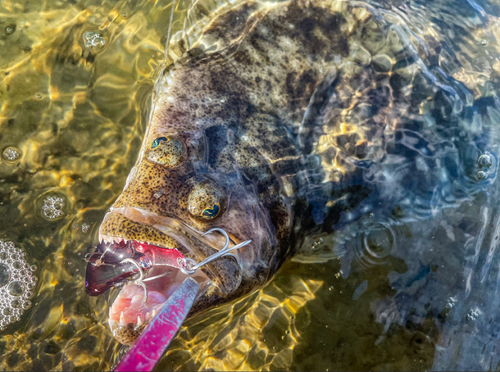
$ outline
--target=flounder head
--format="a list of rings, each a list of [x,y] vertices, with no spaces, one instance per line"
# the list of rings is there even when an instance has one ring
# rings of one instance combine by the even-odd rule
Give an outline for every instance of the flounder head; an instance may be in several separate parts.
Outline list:
[[[169,133],[156,120],[145,140],[139,161],[131,172],[124,190],[102,222],[99,232],[100,243],[87,268],[87,293],[97,296],[111,287],[127,283],[110,308],[109,323],[117,339],[124,344],[132,344],[148,321],[189,274],[200,283],[201,289],[192,311],[194,313],[241,296],[267,282],[278,266],[278,241],[270,214],[250,183],[243,179],[239,172],[221,172],[208,166],[205,153],[210,143],[204,131]],[[185,272],[187,260],[198,263],[216,254],[227,245],[227,249],[249,240],[250,243],[199,268],[192,275]],[[214,228],[220,229],[206,235],[202,234]]]
[[[300,120],[316,82],[326,73],[319,56],[331,58],[309,47],[308,37],[321,28],[328,36],[333,50],[342,53],[346,44],[340,28],[343,23],[337,14],[325,15],[324,9],[302,10],[293,2],[271,7],[255,2],[246,2],[218,17],[208,25],[203,37],[208,42],[217,40],[216,48],[206,49],[202,41],[165,70],[157,85],[157,97],[138,161],[130,173],[123,191],[100,225],[100,243],[87,268],[87,292],[92,295],[100,294],[112,286],[128,283],[111,306],[109,322],[116,339],[129,345],[139,334],[145,323],[189,274],[199,281],[201,290],[190,313],[195,313],[239,297],[265,284],[300,242],[305,230],[315,228],[315,222],[307,217],[313,208],[298,191],[323,178],[319,162],[302,154],[293,128]],[[251,240],[251,242],[198,268],[194,273],[187,274],[182,265],[186,262],[204,262],[225,248],[230,248]],[[322,191],[322,185],[312,189],[313,196]],[[313,51],[319,53],[317,58],[308,58]]]

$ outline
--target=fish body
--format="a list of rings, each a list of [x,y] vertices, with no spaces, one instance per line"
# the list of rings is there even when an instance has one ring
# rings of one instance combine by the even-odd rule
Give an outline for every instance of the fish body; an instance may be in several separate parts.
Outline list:
[[[131,344],[152,316],[185,277],[185,260],[204,261],[223,249],[251,240],[249,244],[196,270],[192,276],[200,283],[202,289],[192,309],[193,314],[242,296],[266,284],[285,260],[299,251],[306,236],[323,233],[334,233],[372,213],[382,218],[401,213],[409,218],[425,218],[433,209],[450,207],[492,183],[495,171],[478,178],[477,158],[488,151],[487,131],[464,130],[472,115],[486,115],[475,107],[473,94],[461,83],[448,76],[436,76],[429,61],[404,41],[404,31],[380,22],[364,8],[344,2],[315,1],[288,1],[272,4],[248,1],[221,13],[205,28],[199,42],[161,74],[151,119],[138,160],[130,174],[123,191],[100,225],[100,249],[113,255],[139,245],[153,265],[143,270],[145,278],[159,278],[144,282],[148,292],[140,285],[125,286],[111,307],[109,322],[116,338],[122,343]],[[87,276],[89,294],[100,277],[94,263],[89,264]],[[222,229],[227,235],[220,233],[202,234],[214,228]],[[128,260],[130,275],[137,275],[138,269],[132,269]],[[496,159],[492,156],[490,169],[496,169]]]

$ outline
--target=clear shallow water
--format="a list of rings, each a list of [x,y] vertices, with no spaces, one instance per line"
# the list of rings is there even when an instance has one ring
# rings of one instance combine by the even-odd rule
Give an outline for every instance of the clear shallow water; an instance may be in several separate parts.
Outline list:
[[[96,240],[97,228],[108,208],[121,191],[138,152],[147,121],[156,68],[161,63],[171,7],[167,4],[145,2],[15,2],[0,4],[0,68],[3,80],[0,84],[0,140],[2,151],[10,145],[21,152],[18,160],[12,150],[0,160],[0,237],[23,249],[38,278],[30,310],[1,333],[0,343],[2,370],[103,370],[111,368],[120,349],[107,328],[107,297],[88,298],[84,291],[84,253]],[[498,251],[498,184],[496,173],[499,114],[486,104],[489,123],[477,117],[467,121],[468,130],[477,131],[492,159],[479,161],[481,153],[463,151],[463,175],[456,179],[466,193],[446,192],[450,179],[435,183],[440,197],[419,194],[415,183],[401,190],[388,182],[388,194],[413,190],[410,205],[402,205],[402,213],[386,217],[378,207],[355,223],[347,223],[332,236],[311,237],[304,245],[304,254],[288,262],[266,288],[238,302],[195,317],[186,323],[157,369],[244,369],[353,370],[498,369]],[[499,87],[498,4],[468,1],[443,2],[380,2],[356,3],[379,15],[382,23],[394,25],[386,40],[377,39],[374,31],[357,36],[373,49],[360,49],[357,59],[372,58],[381,44],[411,46],[416,55],[428,54],[427,61],[438,65],[444,76],[452,76],[474,93],[470,100],[495,96]],[[201,2],[188,14],[189,3],[179,3],[172,32],[186,28],[218,3]],[[183,52],[173,47],[170,56]],[[430,73],[439,78],[439,68]]]

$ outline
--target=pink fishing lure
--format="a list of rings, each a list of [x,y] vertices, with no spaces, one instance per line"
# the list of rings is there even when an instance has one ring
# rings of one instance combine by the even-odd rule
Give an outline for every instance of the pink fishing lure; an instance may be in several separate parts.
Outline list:
[[[194,279],[187,277],[184,281],[163,306],[155,317],[150,322],[136,342],[114,370],[115,372],[136,371],[151,371],[159,360],[182,324],[190,310],[193,304],[199,289],[199,285]]]

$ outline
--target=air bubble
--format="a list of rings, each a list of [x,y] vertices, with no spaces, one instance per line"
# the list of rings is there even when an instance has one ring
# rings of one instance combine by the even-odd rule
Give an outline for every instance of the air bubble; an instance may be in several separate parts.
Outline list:
[[[479,317],[480,313],[481,312],[477,309],[472,309],[467,313],[466,318],[466,320],[469,321],[474,321]]]
[[[24,288],[23,284],[19,281],[10,282],[7,288],[8,293],[12,296],[17,296],[15,297],[21,296],[24,292]]]
[[[86,33],[85,33],[84,37],[85,41],[85,47],[90,49],[91,48],[96,48],[94,47],[101,49],[105,47],[106,42],[102,35],[101,34],[97,32],[90,31]]]
[[[24,310],[28,309],[31,305],[29,298],[35,294],[31,291],[36,287],[36,279],[31,272],[25,268],[30,267],[24,259],[23,251],[14,247],[13,242],[0,241],[0,330],[4,329],[10,324],[19,321]]]
[[[35,265],[31,265],[30,268],[31,271],[33,272],[37,270],[37,266]]]
[[[10,24],[5,27],[5,33],[8,35],[10,35],[14,33],[16,29],[16,25],[14,24]]]
[[[21,151],[15,147],[10,146],[5,148],[2,153],[2,158],[7,161],[11,162],[15,162],[19,160],[21,156]]]
[[[454,297],[450,297],[447,302],[445,307],[450,310],[451,309],[454,307],[457,301]]]
[[[393,243],[393,236],[388,228],[382,225],[374,228],[365,235],[364,243],[366,251],[374,258],[382,258],[387,256],[391,252]]]
[[[478,171],[476,175],[477,179],[479,180],[483,180],[487,178],[487,173],[483,171]]]
[[[87,233],[89,231],[90,227],[90,225],[85,223],[83,225],[82,223],[81,229],[82,233]]]
[[[477,161],[479,166],[483,168],[489,168],[492,166],[493,160],[491,155],[489,154],[482,154],[478,159]]]
[[[481,45],[486,46],[487,44],[487,42],[484,38],[481,42]]]
[[[61,218],[66,215],[67,203],[68,205],[66,198],[61,195],[55,194],[46,194],[40,199],[39,204],[39,208],[41,209],[41,213],[42,217],[48,220],[56,220]]]
[[[0,264],[0,287],[2,287],[8,284],[10,280],[10,272],[8,266],[4,265],[5,264]]]
[[[38,99],[42,99],[42,94],[38,93],[37,95],[36,93],[36,98]]]

